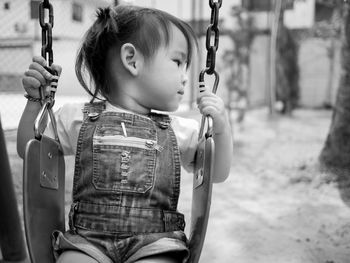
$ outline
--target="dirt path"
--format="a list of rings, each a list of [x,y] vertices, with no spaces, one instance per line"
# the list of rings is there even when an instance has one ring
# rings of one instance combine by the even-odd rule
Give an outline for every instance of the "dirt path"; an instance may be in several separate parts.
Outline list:
[[[261,111],[250,112],[242,129],[235,128],[235,155],[230,177],[227,182],[214,186],[211,215],[206,241],[202,257],[202,262],[272,263],[276,262],[289,263],[346,263],[350,262],[350,210],[341,199],[337,188],[329,175],[318,172],[317,158],[327,134],[330,122],[330,112],[324,111],[312,111],[300,110],[295,112],[293,117],[279,117],[274,120],[267,120],[266,111]]]
[[[279,117],[274,120],[268,120],[266,110],[256,110],[248,113],[244,126],[234,128],[235,154],[229,179],[223,184],[214,185],[211,215],[205,244],[201,259],[201,263],[276,263],[350,263],[350,210],[341,199],[336,185],[330,176],[319,172],[317,164],[317,159],[329,128],[331,112],[323,111],[297,110],[292,117]],[[21,162],[15,154],[15,133],[7,133],[8,146],[14,177],[16,192],[21,203]],[[192,177],[184,173],[179,208],[186,216],[188,222],[190,218]],[[67,185],[70,190],[71,181],[69,179]],[[73,164],[69,159],[68,168]]]

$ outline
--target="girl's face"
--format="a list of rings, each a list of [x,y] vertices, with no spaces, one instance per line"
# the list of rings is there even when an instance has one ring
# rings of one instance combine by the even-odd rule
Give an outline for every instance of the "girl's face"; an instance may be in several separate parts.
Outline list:
[[[140,72],[139,79],[139,84],[138,100],[142,107],[149,110],[152,109],[163,111],[174,111],[178,108],[185,91],[185,87],[187,83],[187,72],[186,68],[187,64],[187,56],[188,48],[186,39],[183,34],[176,26],[172,25],[171,28],[169,45],[160,47],[153,57],[149,61],[145,62],[144,66]]]

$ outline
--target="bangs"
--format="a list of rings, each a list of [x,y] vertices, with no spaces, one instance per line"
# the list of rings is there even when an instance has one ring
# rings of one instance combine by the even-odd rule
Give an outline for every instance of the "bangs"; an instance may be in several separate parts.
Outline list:
[[[196,35],[192,29],[188,24],[169,14],[165,12],[158,10],[148,9],[144,9],[140,12],[142,17],[139,21],[138,32],[134,35],[137,36],[133,41],[135,45],[143,54],[147,59],[154,55],[158,48],[163,45],[168,46],[170,41],[171,33],[171,25],[173,25],[181,31],[185,37],[187,44],[187,65],[188,67],[191,63],[194,47],[198,47]]]

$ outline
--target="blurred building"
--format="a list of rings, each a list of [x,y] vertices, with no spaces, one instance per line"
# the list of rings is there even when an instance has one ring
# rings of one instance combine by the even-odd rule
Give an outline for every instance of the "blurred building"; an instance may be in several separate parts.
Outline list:
[[[34,0],[0,0],[0,92],[22,92],[20,78],[30,62],[33,55],[40,55],[41,43],[41,30],[38,20],[38,5],[40,1]],[[111,0],[55,0],[50,1],[54,8],[53,49],[55,63],[62,65],[63,69],[59,87],[59,94],[72,94],[81,95],[85,92],[80,88],[75,76],[74,66],[75,54],[83,34],[91,24],[97,7],[106,5],[116,2]],[[303,106],[317,107],[322,104],[326,97],[334,96],[333,87],[330,94],[327,85],[329,62],[327,55],[328,40],[313,38],[301,43],[299,57],[300,72],[301,102]],[[205,63],[206,52],[204,43],[204,34],[209,23],[211,12],[207,1],[199,0],[178,0],[174,1],[164,0],[118,0],[120,4],[126,3],[159,8],[195,25],[200,41],[200,58],[194,66],[191,73],[192,83],[196,82],[198,73]],[[232,6],[243,6],[251,9],[249,13],[253,18],[255,28],[262,31],[269,29],[271,13],[266,8],[270,0],[223,0],[223,4],[220,10],[220,42],[217,57],[217,66],[218,70],[225,68],[221,58],[226,51],[234,48],[231,40],[225,32],[236,29],[237,23],[232,14]],[[250,56],[251,66],[249,95],[251,102],[255,105],[261,105],[266,103],[266,83],[267,53],[269,42],[269,34],[260,34],[255,37],[251,50]],[[282,0],[291,3],[284,15],[284,22],[286,26],[294,30],[308,30],[314,26],[315,18],[315,0],[298,0],[292,1]],[[191,104],[194,94],[193,88],[186,96],[186,101]],[[336,85],[337,72],[333,77],[333,86]],[[220,92],[225,89],[220,87]]]
[[[17,90],[22,91],[20,79],[31,60],[34,55],[40,55],[41,51],[41,28],[39,22],[39,3],[42,1],[32,0],[0,0],[0,91],[16,92]],[[72,86],[77,84],[74,74],[74,60],[76,51],[79,43],[84,33],[91,24],[97,7],[109,5],[109,1],[103,0],[57,0],[49,2],[53,5],[54,12],[53,45],[54,63],[62,65],[63,69],[62,76],[60,82],[60,88],[65,92],[71,93],[69,89],[74,90]]]
[[[250,85],[248,93],[252,106],[257,106],[266,104],[267,85],[268,67],[269,31],[271,26],[272,12],[270,11],[273,1],[269,0],[223,0],[223,4],[220,10],[220,28],[221,32],[217,63],[220,70],[225,72],[225,67],[220,59],[224,55],[226,51],[234,48],[231,41],[225,32],[237,29],[237,22],[231,11],[233,6],[242,6],[250,11],[248,15],[252,17],[254,30],[261,31],[254,38],[251,49],[250,58]],[[327,51],[329,44],[329,40],[316,37],[311,37],[300,42],[298,63],[300,68],[300,105],[307,107],[321,107],[327,101],[334,100],[339,70],[335,69],[335,74],[329,77],[329,64],[334,62],[329,61]],[[211,13],[210,9],[208,5],[208,1],[198,0],[189,1],[185,0],[170,1],[158,0],[129,0],[125,1],[132,4],[149,6],[161,9],[171,13],[187,21],[191,22],[195,21],[195,25],[199,26],[197,30],[205,32]],[[316,0],[282,0],[285,8],[283,22],[285,26],[294,31],[312,31],[320,11]],[[202,38],[200,42],[201,52],[201,58],[194,72],[194,79],[199,69],[203,66],[205,57],[204,39]],[[339,47],[337,50],[335,64],[339,65]],[[332,86],[329,88],[329,78],[332,78]],[[221,85],[226,81],[222,78]],[[225,88],[221,86],[219,91]]]

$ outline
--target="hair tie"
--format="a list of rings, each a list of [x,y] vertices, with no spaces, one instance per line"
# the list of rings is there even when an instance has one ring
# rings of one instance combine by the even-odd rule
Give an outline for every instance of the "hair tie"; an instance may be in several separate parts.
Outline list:
[[[98,8],[97,12],[97,16],[98,20],[102,21],[100,22],[105,22],[109,19],[111,18],[110,11],[111,11],[110,7],[106,7],[104,8]]]
[[[117,33],[118,31],[118,26],[116,20],[116,13],[114,9],[110,7],[106,7],[104,8],[98,8],[97,13],[97,26],[101,32],[112,32]]]

